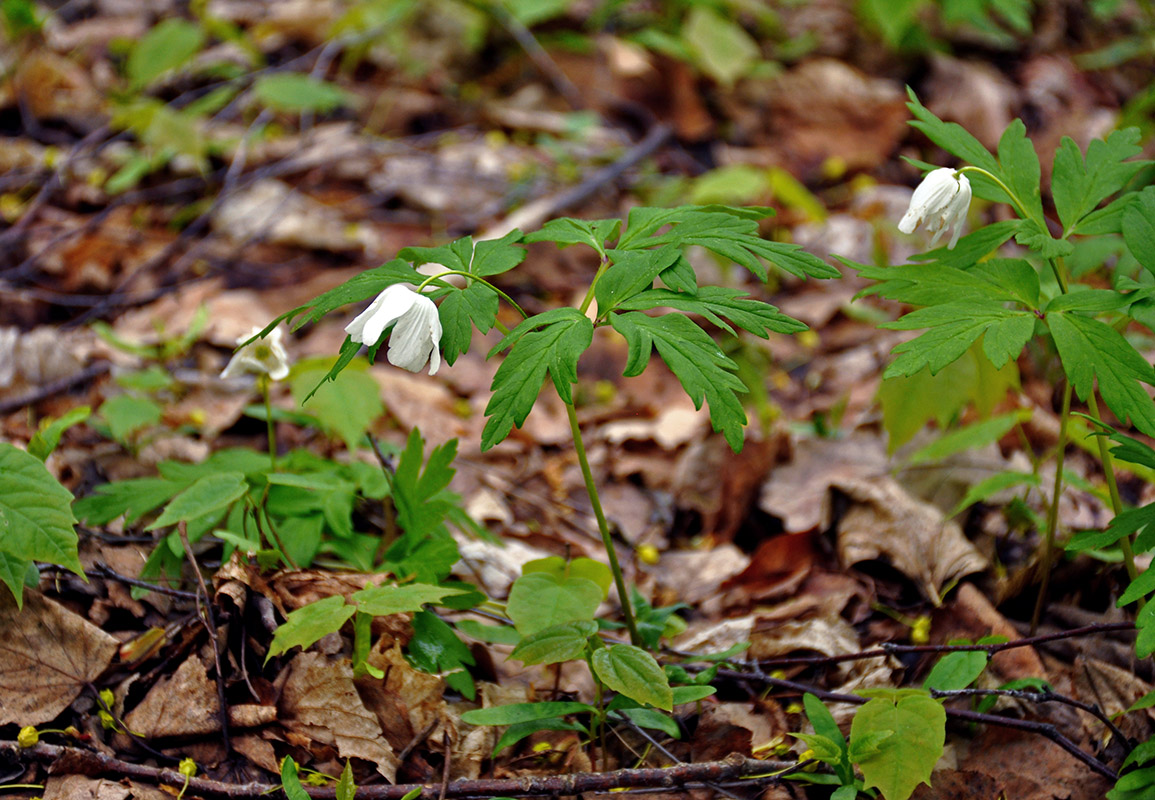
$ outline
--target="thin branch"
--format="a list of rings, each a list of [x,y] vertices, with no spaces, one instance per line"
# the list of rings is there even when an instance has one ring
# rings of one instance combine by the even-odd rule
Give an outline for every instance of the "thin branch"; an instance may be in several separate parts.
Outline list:
[[[187,532],[187,523],[183,520],[178,523],[178,533],[195,576],[199,592],[204,597],[198,597],[198,604],[201,614],[201,620],[207,631],[213,651],[218,702],[218,713],[220,721],[223,743],[226,755],[231,753],[229,726],[229,718],[221,656],[213,607],[213,598],[210,594],[190,544]]]
[[[668,768],[626,769],[603,773],[584,773],[499,779],[460,780],[451,782],[446,788],[446,798],[475,798],[500,796],[527,797],[536,795],[573,796],[589,792],[603,792],[625,788],[661,787],[668,789],[681,789],[706,782],[715,783],[756,776],[775,783],[780,781],[772,774],[794,766],[793,762],[760,761],[735,754],[722,761],[680,765]],[[130,763],[95,751],[41,743],[29,748],[21,748],[15,741],[0,741],[0,753],[17,762],[49,764],[53,774],[82,774],[90,777],[107,776],[178,787],[184,785],[185,777],[175,770]],[[266,794],[280,791],[280,785],[257,783],[235,784],[195,777],[188,780],[188,792],[208,797],[257,800]],[[357,800],[398,800],[414,790],[420,790],[419,800],[436,800],[441,790],[440,785],[404,784],[359,786],[357,790]],[[306,793],[315,800],[335,800],[335,787],[305,787]]]

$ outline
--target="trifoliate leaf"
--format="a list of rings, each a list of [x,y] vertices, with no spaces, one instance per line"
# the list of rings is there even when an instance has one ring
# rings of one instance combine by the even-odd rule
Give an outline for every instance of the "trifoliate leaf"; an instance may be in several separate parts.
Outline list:
[[[710,336],[686,317],[679,314],[669,314],[659,317],[650,317],[640,312],[611,315],[611,325],[627,339],[629,357],[624,373],[627,378],[640,374],[649,363],[652,348],[656,347],[659,355],[679,380],[696,408],[700,408],[704,399],[708,403],[713,430],[722,432],[734,452],[740,451],[743,444],[743,427],[746,423],[746,416],[736,393],[747,391],[745,385],[733,374],[738,365],[724,355]]]
[[[572,244],[585,244],[597,251],[600,256],[604,256],[607,242],[618,237],[621,226],[621,219],[583,220],[566,217],[550,220],[537,231],[526,236],[525,242],[551,241],[562,247]]]
[[[518,265],[526,257],[526,249],[513,245],[522,239],[521,231],[515,230],[498,239],[475,242],[471,237],[464,237],[439,247],[406,247],[399,252],[399,258],[410,261],[416,266],[432,263],[442,265],[447,269],[484,277],[501,274]]]
[[[922,105],[912,89],[908,88],[909,101],[906,105],[916,119],[908,124],[921,131],[934,143],[963,160],[997,175],[1001,172],[998,162],[984,146],[964,128],[956,123],[944,122]],[[988,186],[994,186],[988,181],[980,180],[980,175],[972,173],[968,176],[973,185],[983,183]],[[1000,192],[1001,197],[990,199],[1007,200],[1005,193]]]
[[[463,289],[449,291],[439,306],[438,311],[443,330],[440,346],[442,354],[447,364],[452,365],[460,355],[468,351],[474,327],[484,335],[493,327],[499,308],[499,299],[497,294],[487,286],[477,283],[472,283]]]
[[[996,368],[1016,359],[1033,334],[1036,317],[1029,311],[1008,309],[994,303],[961,302],[933,306],[917,310],[892,323],[880,327],[903,330],[930,328],[927,332],[915,339],[896,346],[893,351],[899,357],[884,371],[884,378],[912,375],[929,366],[932,375],[961,357],[979,337],[983,335],[983,352]]]
[[[607,255],[611,261],[611,265],[598,281],[594,289],[599,313],[603,314],[618,307],[638,293],[651,288],[658,275],[671,266],[681,257],[681,251],[673,247],[665,247],[657,250],[609,251]]]
[[[1097,382],[1099,391],[1106,403],[1120,420],[1128,421],[1148,436],[1155,435],[1155,405],[1141,384],[1155,384],[1155,370],[1116,330],[1101,321],[1071,313],[1047,314],[1046,322],[1052,334],[1065,371],[1080,399],[1085,401]]]
[[[491,387],[493,394],[485,412],[489,418],[482,433],[482,449],[487,450],[506,438],[515,425],[520,427],[532,408],[548,373],[564,403],[573,403],[572,386],[577,380],[577,361],[593,340],[593,323],[575,308],[560,308],[527,320],[512,331],[494,350],[512,348],[495,374]]]
[[[1026,217],[1040,224],[1045,224],[1040,193],[1040,166],[1038,157],[1032,142],[1026,135],[1026,128],[1021,119],[1014,119],[1005,130],[998,143],[998,157],[1004,179],[1023,206],[1021,210]]]

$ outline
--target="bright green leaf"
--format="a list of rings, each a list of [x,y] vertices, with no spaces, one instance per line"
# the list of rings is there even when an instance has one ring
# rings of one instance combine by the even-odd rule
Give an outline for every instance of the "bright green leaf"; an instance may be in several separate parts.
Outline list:
[[[361,590],[351,595],[351,599],[355,602],[359,611],[376,616],[381,616],[421,610],[425,604],[439,604],[445,597],[464,594],[463,590],[418,583],[399,586],[386,584]]]
[[[8,443],[0,442],[0,525],[0,550],[18,559],[44,561],[62,566],[79,575],[83,575],[77,552],[78,541],[74,528],[75,520],[71,510],[72,494],[51,475],[40,460]],[[10,563],[9,573],[17,567]]]
[[[126,73],[132,90],[137,91],[147,86],[168,71],[182,66],[201,50],[205,41],[205,33],[199,25],[180,18],[169,18],[159,22],[134,44],[126,63]]]
[[[697,63],[705,73],[725,86],[729,86],[749,72],[760,56],[758,44],[736,21],[724,17],[704,5],[694,5],[682,25],[682,37],[693,53]]]
[[[551,574],[538,572],[524,575],[515,581],[510,591],[507,607],[507,613],[521,634],[528,635],[550,627],[573,621],[592,620],[603,595],[601,588],[591,580],[581,577],[560,578]]]
[[[352,617],[356,610],[354,606],[347,604],[343,596],[333,595],[300,608],[288,614],[285,622],[277,628],[266,656],[266,660],[286,652],[293,647],[307,648],[326,635],[337,632]]]
[[[851,728],[851,740],[880,731],[893,731],[892,735],[881,742],[876,754],[858,763],[866,788],[877,787],[887,800],[906,800],[920,783],[929,783],[931,772],[943,753],[946,715],[942,705],[923,693],[893,693],[888,697],[875,697],[857,710]]]
[[[596,711],[594,707],[584,703],[565,701],[549,701],[543,702],[510,704],[466,711],[461,716],[462,720],[471,725],[500,726],[511,725],[576,714],[592,713]]]
[[[670,712],[673,706],[673,696],[665,673],[652,655],[638,647],[632,645],[617,644],[594,650],[591,661],[595,674],[608,687],[639,703],[646,703]]]
[[[591,620],[577,620],[542,629],[523,638],[510,654],[509,658],[521,661],[526,665],[559,663],[580,658],[586,649],[589,638],[597,633],[597,624]]]
[[[349,99],[345,92],[332,84],[305,74],[286,72],[273,72],[258,77],[253,86],[253,93],[260,102],[272,110],[293,113],[310,112],[327,113],[349,103]]]
[[[197,480],[170,501],[158,519],[145,529],[154,530],[175,524],[180,521],[190,521],[212,514],[219,514],[248,491],[248,485],[242,472],[226,472],[205,476]]]

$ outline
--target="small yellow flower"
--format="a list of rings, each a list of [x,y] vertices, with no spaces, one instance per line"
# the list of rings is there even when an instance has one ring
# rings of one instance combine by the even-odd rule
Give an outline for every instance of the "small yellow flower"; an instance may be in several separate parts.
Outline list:
[[[18,745],[22,748],[29,748],[35,746],[39,741],[39,734],[35,727],[31,726],[26,726],[20,729],[17,738]]]
[[[188,778],[194,777],[197,773],[197,767],[195,761],[190,757],[186,757],[180,761],[178,768],[178,772]]]
[[[915,619],[910,632],[910,641],[914,644],[925,644],[929,642],[929,636],[931,628],[931,620],[929,616],[925,615],[921,615]]]
[[[649,565],[656,565],[660,560],[660,553],[655,546],[648,544],[643,544],[637,548],[637,558],[643,563]]]

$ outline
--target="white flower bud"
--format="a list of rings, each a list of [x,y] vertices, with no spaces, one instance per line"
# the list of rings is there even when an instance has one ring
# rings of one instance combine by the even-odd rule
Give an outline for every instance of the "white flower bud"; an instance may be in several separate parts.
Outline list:
[[[931,243],[932,248],[948,228],[955,228],[947,249],[953,249],[961,234],[961,227],[966,215],[972,195],[970,184],[966,176],[951,168],[939,168],[928,173],[913,193],[909,208],[898,225],[899,231],[909,234],[921,225],[934,234]]]
[[[255,340],[237,350],[219,376],[223,379],[232,378],[244,373],[266,374],[274,380],[283,380],[289,373],[289,358],[282,342],[283,330],[275,327],[265,338]],[[259,326],[253,328],[250,333],[239,338],[236,344],[241,345],[263,329]]]
[[[442,329],[436,305],[427,297],[414,291],[408,285],[396,284],[387,288],[375,298],[368,308],[354,319],[345,329],[353,341],[370,346],[375,345],[389,326],[395,324],[391,335],[387,358],[390,363],[412,372],[419,372],[428,361],[430,365],[429,375],[435,374],[441,365],[439,349]]]

